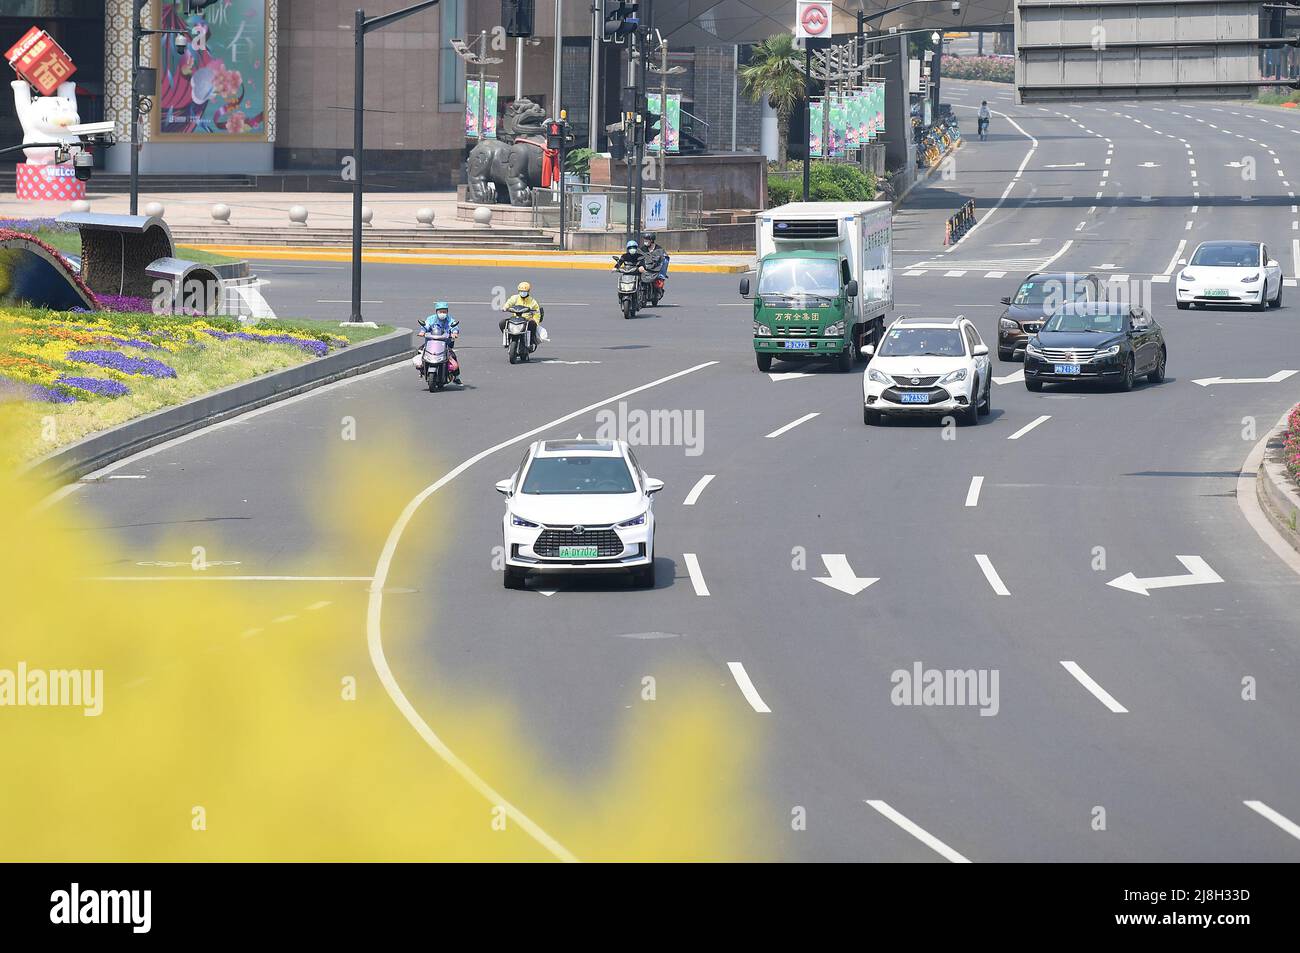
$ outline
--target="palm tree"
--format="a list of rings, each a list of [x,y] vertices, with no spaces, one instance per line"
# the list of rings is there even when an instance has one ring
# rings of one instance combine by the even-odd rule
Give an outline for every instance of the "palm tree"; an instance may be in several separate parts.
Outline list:
[[[802,70],[803,51],[796,46],[792,34],[778,33],[753,46],[750,62],[739,70],[743,91],[755,103],[765,97],[778,116],[778,162],[783,167],[788,158],[787,147],[791,116],[796,106],[805,95],[805,76]]]

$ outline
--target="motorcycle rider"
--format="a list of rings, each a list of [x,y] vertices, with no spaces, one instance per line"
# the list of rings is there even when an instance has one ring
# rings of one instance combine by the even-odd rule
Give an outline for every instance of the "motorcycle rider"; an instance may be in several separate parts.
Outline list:
[[[529,351],[535,350],[536,344],[537,330],[544,317],[544,308],[531,293],[531,284],[527,281],[520,281],[517,286],[517,293],[509,298],[503,306],[509,316],[508,309],[515,306],[521,306],[529,309],[529,313],[525,315],[528,319]],[[499,324],[499,329],[504,332],[508,318],[502,318]]]
[[[643,256],[636,240],[629,240],[626,245],[625,250],[617,259],[614,266],[615,270],[622,270],[626,267],[630,266],[634,269],[639,270],[643,264]]]
[[[455,363],[456,369],[451,378],[454,383],[461,384],[459,360],[453,344],[459,338],[460,328],[458,321],[450,315],[449,306],[446,301],[436,301],[434,313],[426,317],[419,325],[419,337],[424,338],[433,336],[448,337],[448,349],[451,360]]]
[[[986,138],[991,115],[987,100],[982,100],[977,115],[978,132],[981,138]]]
[[[644,272],[651,277],[658,277],[664,270],[666,254],[665,250],[657,244],[657,235],[653,232],[648,232],[643,237],[642,253]]]

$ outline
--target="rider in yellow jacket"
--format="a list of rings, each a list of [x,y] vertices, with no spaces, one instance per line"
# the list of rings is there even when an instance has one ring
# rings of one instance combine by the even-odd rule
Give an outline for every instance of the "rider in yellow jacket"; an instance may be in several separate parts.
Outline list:
[[[538,324],[542,322],[544,315],[544,309],[540,302],[531,294],[531,283],[522,280],[517,287],[517,293],[509,298],[502,309],[508,312],[511,307],[518,306],[529,308],[528,318],[530,335],[529,346],[530,350],[535,349]],[[503,318],[499,324],[499,329],[504,331],[507,319]]]

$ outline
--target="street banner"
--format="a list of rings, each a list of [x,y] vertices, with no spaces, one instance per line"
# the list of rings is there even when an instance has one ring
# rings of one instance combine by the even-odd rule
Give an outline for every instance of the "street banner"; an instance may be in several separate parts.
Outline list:
[[[68,55],[52,37],[39,27],[33,26],[18,42],[6,52],[5,58],[21,78],[28,82],[44,97],[54,96],[61,84],[68,81],[76,69]]]
[[[268,76],[268,58],[274,59],[274,47],[268,44],[269,13],[267,0],[227,0],[191,13],[187,0],[157,0],[156,8],[160,28],[185,36],[186,43],[179,47],[170,36],[162,37],[158,47],[158,92],[152,115],[155,131],[162,137],[210,140],[213,135],[245,141],[267,141],[267,91],[274,78]]]
[[[465,135],[469,138],[478,138],[481,129],[483,139],[497,139],[498,84],[494,81],[482,83],[481,96],[479,81],[467,80],[466,92]]]
[[[796,11],[795,36],[799,40],[829,38],[832,34],[832,0],[796,0]]]
[[[662,126],[668,153],[680,153],[681,105],[682,98],[680,93],[669,93],[665,121]]]
[[[580,230],[591,230],[602,231],[607,228],[608,216],[608,193],[587,193],[580,196],[580,208],[581,212],[579,226]]]
[[[844,100],[838,96],[831,99],[831,113],[830,130],[831,140],[829,156],[836,157],[844,155],[845,149],[846,125],[846,113]]]
[[[655,193],[645,193],[644,198],[643,220],[646,231],[668,230],[669,194],[657,192]]]
[[[468,80],[466,84],[465,136],[469,138],[478,138],[479,132],[480,84],[475,80]]]
[[[484,91],[482,108],[483,112],[483,139],[497,139],[498,89],[498,83],[494,81],[484,83]]]
[[[845,147],[849,150],[856,149],[859,144],[859,132],[860,128],[858,118],[860,111],[861,99],[857,90],[850,90],[845,97]]]
[[[819,99],[811,99],[808,106],[809,118],[809,140],[808,144],[809,156],[813,158],[818,158],[822,156],[823,113],[823,102]]]

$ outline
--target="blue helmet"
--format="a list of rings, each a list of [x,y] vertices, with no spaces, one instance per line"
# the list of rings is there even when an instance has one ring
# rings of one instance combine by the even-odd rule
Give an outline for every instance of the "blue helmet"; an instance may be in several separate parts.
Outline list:
[[[634,240],[628,240],[626,247],[627,250],[634,250],[638,248],[638,243]]]
[[[437,301],[435,305],[435,312],[440,311],[449,310],[448,302],[444,301]]]

